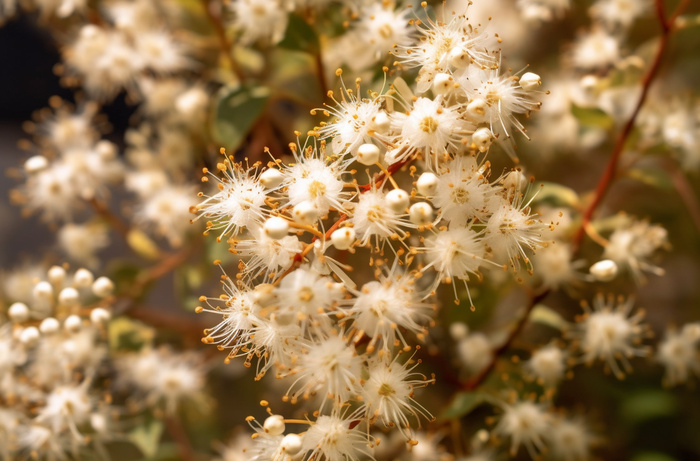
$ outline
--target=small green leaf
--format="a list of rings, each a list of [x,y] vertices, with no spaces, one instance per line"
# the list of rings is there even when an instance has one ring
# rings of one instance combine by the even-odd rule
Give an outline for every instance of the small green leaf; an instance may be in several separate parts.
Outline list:
[[[150,260],[156,260],[160,258],[161,254],[160,250],[154,241],[144,232],[138,229],[131,229],[128,233],[126,238],[129,245],[133,251],[143,258]]]
[[[633,424],[639,424],[650,420],[673,415],[678,411],[678,400],[669,392],[652,389],[648,389],[633,393],[624,399],[622,403],[621,413],[624,419]]]
[[[635,168],[627,171],[627,176],[652,187],[669,191],[674,187],[671,179],[665,171],[661,169],[649,169]]]
[[[580,200],[578,194],[572,189],[562,185],[550,182],[541,182],[541,187],[532,187],[532,193],[535,194],[534,202],[538,204],[545,203],[554,206],[576,208],[579,206]]]
[[[456,394],[447,408],[442,415],[442,419],[458,419],[470,413],[475,409],[483,404],[494,404],[495,400],[491,395],[483,392],[476,392],[464,391]]]
[[[128,436],[130,441],[139,448],[147,459],[153,458],[158,453],[159,443],[161,437],[164,429],[164,425],[162,421],[153,419],[140,425],[131,431]]]
[[[567,321],[558,313],[546,306],[538,303],[532,310],[529,317],[530,322],[543,324],[562,331],[567,325]]]
[[[319,39],[314,29],[300,16],[292,13],[289,17],[288,25],[283,40],[277,45],[283,48],[304,51],[314,55],[319,52]]]
[[[153,329],[140,322],[127,318],[129,317],[120,316],[109,322],[108,331],[109,345],[112,350],[139,350],[145,345],[152,342],[155,335]]]
[[[677,461],[677,459],[666,454],[658,452],[651,452],[647,451],[635,455],[630,461]]]
[[[219,94],[218,102],[215,106],[213,129],[213,136],[219,143],[227,149],[235,149],[239,147],[252,127],[263,113],[271,93],[268,88],[264,87],[243,85],[239,87],[223,89]]]
[[[593,126],[608,129],[613,127],[614,121],[607,113],[597,108],[586,108],[573,105],[572,108],[572,113],[582,125]]]

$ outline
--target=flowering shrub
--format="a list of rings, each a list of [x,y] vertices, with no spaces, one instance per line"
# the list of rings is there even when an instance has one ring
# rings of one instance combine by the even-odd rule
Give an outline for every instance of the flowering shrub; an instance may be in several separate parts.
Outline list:
[[[66,264],[7,268],[0,305],[0,455],[3,459],[296,460],[488,460],[509,457],[573,461],[597,458],[669,459],[700,454],[696,439],[634,451],[623,440],[646,422],[681,415],[675,395],[655,388],[689,386],[700,371],[698,293],[671,265],[689,242],[684,268],[697,275],[700,213],[694,188],[700,136],[696,88],[684,61],[695,55],[675,37],[697,38],[698,10],[687,1],[601,0],[571,4],[566,0],[486,0],[408,5],[392,2],[306,0],[86,1],[6,1],[0,7],[2,19],[26,14],[53,33],[62,57],[55,70],[62,84],[77,91],[73,102],[55,96],[23,126],[31,137],[11,200],[56,231],[56,250]],[[133,108],[127,129],[111,133],[105,113],[117,100]],[[666,288],[689,307],[685,312],[670,312],[648,293]],[[605,401],[639,368],[641,376],[616,392],[632,394],[617,417]],[[615,423],[626,416],[627,429],[614,432]],[[643,196],[663,194],[664,206]],[[565,40],[553,47],[547,36]]]

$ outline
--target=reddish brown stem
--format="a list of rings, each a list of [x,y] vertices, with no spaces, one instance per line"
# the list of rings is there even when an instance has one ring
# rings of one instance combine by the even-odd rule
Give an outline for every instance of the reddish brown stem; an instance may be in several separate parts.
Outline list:
[[[632,131],[639,113],[644,104],[652,83],[658,72],[664,55],[667,49],[670,36],[673,31],[676,18],[681,14],[690,0],[682,0],[673,14],[667,19],[663,0],[655,0],[657,16],[662,29],[662,33],[657,51],[651,66],[642,80],[642,91],[632,113],[617,138],[613,152],[595,190],[594,196],[592,201],[583,214],[582,222],[574,238],[573,243],[575,249],[579,248],[584,236],[586,227],[591,220],[594,213],[604,198],[609,189],[611,183],[616,176],[619,159],[624,149],[626,143]]]

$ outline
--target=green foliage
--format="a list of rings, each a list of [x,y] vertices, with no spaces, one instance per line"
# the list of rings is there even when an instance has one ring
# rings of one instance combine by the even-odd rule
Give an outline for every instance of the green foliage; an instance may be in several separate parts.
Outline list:
[[[220,91],[214,109],[212,129],[212,135],[216,141],[228,150],[235,150],[240,147],[248,133],[264,112],[270,96],[270,90],[266,87],[250,85],[244,85],[234,88],[225,88]]]

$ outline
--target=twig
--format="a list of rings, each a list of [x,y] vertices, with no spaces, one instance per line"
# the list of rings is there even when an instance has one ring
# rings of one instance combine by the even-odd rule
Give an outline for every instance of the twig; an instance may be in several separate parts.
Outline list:
[[[245,75],[233,55],[233,45],[228,38],[220,16],[214,12],[213,7],[214,3],[210,2],[210,0],[201,0],[206,14],[213,27],[219,41],[221,51],[229,62],[232,70],[241,83],[245,80]]]
[[[573,240],[573,244],[575,251],[579,248],[585,234],[585,230],[595,211],[602,201],[609,189],[610,184],[616,176],[619,159],[635,124],[638,115],[646,99],[652,83],[657,74],[668,45],[670,36],[673,31],[676,18],[681,14],[688,4],[690,0],[682,0],[673,14],[668,18],[666,17],[663,0],[655,0],[657,16],[662,29],[662,33],[658,49],[651,66],[642,80],[642,91],[635,107],[629,119],[625,124],[616,141],[613,152],[596,188],[593,200],[583,214],[582,222]]]
[[[479,387],[482,382],[487,378],[494,369],[500,357],[509,349],[513,342],[522,330],[527,322],[532,311],[536,305],[540,303],[549,293],[549,289],[537,295],[533,296],[522,315],[511,331],[508,337],[501,346],[494,350],[492,358],[488,365],[476,376],[461,385],[461,390],[473,390]]]
[[[102,202],[93,197],[87,200],[87,201],[96,213],[111,225],[111,227],[126,239],[129,233],[129,227],[127,223],[123,221],[120,217],[112,212],[105,203]]]
[[[166,430],[176,444],[180,457],[181,461],[195,461],[194,451],[186,432],[179,418],[172,416],[168,416],[164,419]]]

